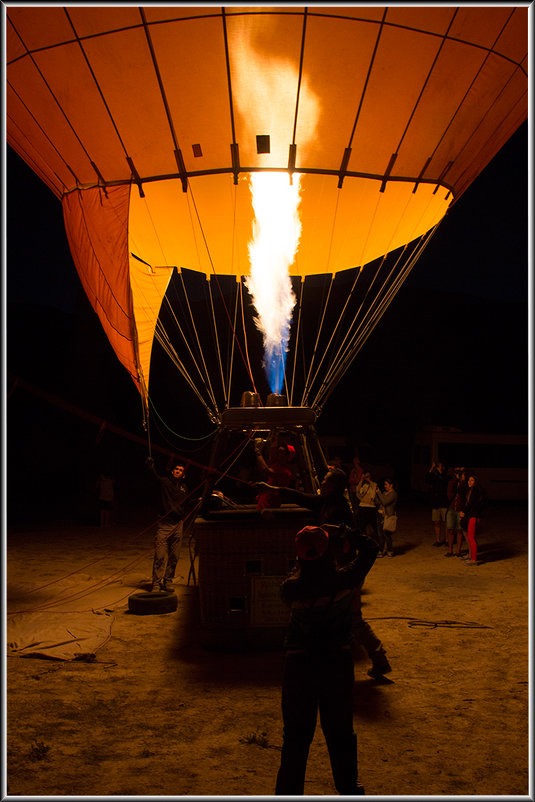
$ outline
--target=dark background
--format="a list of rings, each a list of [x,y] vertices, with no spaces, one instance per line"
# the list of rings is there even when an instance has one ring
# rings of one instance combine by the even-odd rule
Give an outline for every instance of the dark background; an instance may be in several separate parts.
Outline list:
[[[338,451],[347,460],[357,450],[364,461],[392,463],[402,489],[407,487],[408,456],[412,435],[426,425],[454,426],[467,431],[528,433],[528,123],[522,126],[452,209],[352,366],[330,398],[317,424],[320,436],[346,440],[347,447]],[[101,469],[110,469],[117,479],[118,500],[129,506],[144,500],[151,504],[144,461],[148,453],[139,395],[123,367],[119,364],[81,287],[66,243],[60,202],[11,149],[7,147],[7,239],[5,323],[7,366],[6,439],[8,514],[11,520],[75,513],[87,519],[94,507],[94,483]],[[155,426],[151,431],[153,442],[204,465],[208,451],[200,439],[214,428],[203,412],[189,407],[176,411],[173,429],[181,438]],[[100,425],[103,420],[141,438],[139,443]],[[201,481],[201,470],[194,465],[189,483]],[[181,381],[174,371],[170,381]]]

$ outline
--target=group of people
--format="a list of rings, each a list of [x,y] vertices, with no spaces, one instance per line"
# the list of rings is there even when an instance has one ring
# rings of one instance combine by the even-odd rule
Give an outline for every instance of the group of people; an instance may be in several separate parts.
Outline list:
[[[286,638],[282,692],[283,743],[275,793],[279,795],[303,795],[308,754],[314,735],[318,713],[328,749],[335,786],[341,795],[361,795],[365,793],[358,776],[357,738],[353,721],[354,643],[364,647],[373,664],[367,674],[379,681],[391,670],[383,645],[363,617],[361,609],[361,586],[378,556],[393,556],[392,534],[396,531],[398,494],[391,477],[378,484],[356,458],[349,476],[336,464],[328,465],[318,493],[307,493],[293,487],[295,451],[287,443],[274,438],[265,458],[265,440],[254,441],[257,466],[266,481],[252,483],[260,513],[289,502],[310,509],[315,523],[302,528],[295,536],[296,566],[281,586],[281,597],[291,610]],[[463,538],[469,543],[466,564],[478,564],[476,533],[486,496],[476,476],[463,468],[456,468],[451,477],[442,463],[433,463],[427,475],[435,538],[433,546],[447,546],[446,556],[463,556]],[[184,463],[174,460],[165,476],[158,474],[150,457],[146,463],[161,485],[164,513],[157,526],[152,574],[152,591],[171,590],[182,540],[184,519],[190,510]]]
[[[349,495],[352,504],[355,523],[361,532],[367,533],[375,539],[379,546],[379,557],[394,557],[392,537],[397,528],[397,508],[398,495],[392,478],[388,477],[383,480],[382,486],[372,478],[371,472],[362,470],[362,474],[355,483],[355,469],[350,476]]]
[[[345,473],[334,466],[329,466],[318,493],[306,493],[287,486],[272,484],[276,476],[289,483],[287,466],[294,456],[284,443],[274,445],[283,467],[271,472],[267,461],[263,466],[271,483],[255,482],[259,509],[265,509],[267,504],[279,504],[287,500],[308,508],[313,512],[315,523],[300,530],[295,537],[296,567],[281,585],[281,597],[291,610],[285,645],[285,660],[282,691],[283,743],[275,793],[279,795],[303,795],[308,754],[314,735],[318,713],[328,748],[334,782],[339,793],[345,795],[363,795],[364,789],[358,778],[357,736],[353,724],[354,640],[366,649],[372,662],[368,675],[378,681],[391,670],[383,645],[362,616],[360,592],[363,583],[379,552],[378,542],[361,530],[364,522],[357,528],[347,494],[347,478]],[[146,465],[160,483],[164,513],[157,525],[152,575],[152,592],[172,589],[183,532],[183,522],[189,507],[184,464],[174,460],[165,476],[156,471],[153,459],[149,457]],[[385,516],[392,507],[386,491],[382,501]],[[262,466],[262,453],[256,453]],[[256,443],[257,452],[261,452],[261,444]]]
[[[393,479],[387,476],[381,483],[374,481],[370,471],[365,471],[361,465],[359,459],[355,457],[348,477],[337,460],[327,465],[329,477],[327,484],[335,483],[337,488],[335,493],[319,491],[324,502],[312,501],[316,507],[325,507],[322,513],[324,518],[337,523],[343,523],[373,538],[379,545],[379,557],[394,557],[392,537],[397,527],[397,508],[398,495]],[[267,443],[261,439],[255,439],[255,452],[258,468],[266,481],[254,484],[257,491],[257,507],[260,511],[280,506],[284,501],[308,501],[291,487],[294,476],[292,469],[295,453],[294,447],[276,437],[270,442],[268,459],[263,455]],[[326,496],[332,509],[326,507]]]
[[[486,494],[476,474],[463,467],[455,468],[451,477],[443,462],[433,462],[427,474],[426,478],[429,489],[429,499],[431,506],[431,515],[434,531],[433,547],[447,546],[446,557],[456,556],[462,559],[466,565],[475,566],[479,564],[478,554],[477,531],[485,506]],[[466,554],[463,548],[463,541],[466,541],[467,547]]]

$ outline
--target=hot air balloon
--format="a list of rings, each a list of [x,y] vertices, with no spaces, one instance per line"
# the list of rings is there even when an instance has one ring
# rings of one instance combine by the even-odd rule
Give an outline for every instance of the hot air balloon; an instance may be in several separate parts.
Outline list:
[[[80,279],[117,354],[146,400],[150,389],[150,357],[156,337],[215,423],[244,390],[232,385],[232,364],[239,359],[256,388],[259,363],[250,361],[241,316],[251,317],[251,300],[240,279],[247,275],[259,327],[277,306],[283,321],[275,320],[275,356],[265,365],[275,394],[284,387],[289,403],[320,409],[366,339],[444,215],[527,116],[527,8],[519,6],[443,7],[145,7],[68,5],[64,7],[12,6],[7,9],[7,141],[62,200],[66,231]],[[283,237],[281,219],[288,221],[288,249],[283,270],[291,280],[269,295],[278,279],[268,276],[267,287],[253,286],[253,219],[268,241]],[[172,333],[160,312],[172,303],[166,293],[174,281],[181,300]],[[200,321],[191,318],[190,285],[208,301],[208,313]],[[309,310],[306,291],[327,276],[321,310]],[[337,278],[348,286],[343,306],[332,310],[330,288]],[[272,193],[265,222],[252,194]],[[293,193],[293,211],[281,211],[284,190]],[[208,350],[218,355],[218,369],[214,373],[203,355]],[[306,323],[314,325],[315,339],[302,332]],[[277,209],[283,216],[268,222]]]
[[[451,207],[527,117],[527,5],[417,6],[91,6],[66,6],[14,5],[6,8],[7,142],[61,200],[67,237],[80,280],[117,355],[141,394],[147,416],[151,403],[151,361],[161,354],[174,366],[186,398],[202,405],[219,434],[211,465],[220,465],[223,445],[233,431],[268,431],[283,425],[296,440],[307,488],[317,489],[314,424],[323,407]]]

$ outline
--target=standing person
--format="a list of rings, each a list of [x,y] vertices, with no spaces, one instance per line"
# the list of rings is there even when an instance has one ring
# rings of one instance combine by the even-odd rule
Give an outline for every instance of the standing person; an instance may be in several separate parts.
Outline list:
[[[460,513],[461,526],[469,544],[469,553],[465,559],[466,565],[478,565],[479,563],[477,558],[478,548],[476,537],[477,528],[481,519],[484,505],[486,499],[486,495],[476,475],[472,473],[468,475],[466,492]]]
[[[339,795],[364,795],[364,789],[358,779],[357,737],[354,729],[353,707],[354,668],[351,641],[351,613],[354,591],[362,584],[376,557],[378,548],[372,540],[357,534],[358,556],[347,565],[337,568],[330,538],[331,527],[306,526],[296,536],[297,565],[294,571],[281,585],[282,599],[291,607],[291,617],[285,641],[285,661],[282,694],[283,742],[275,794],[280,795],[303,795],[309,749],[314,736],[318,711],[322,729],[328,748],[334,782]]]
[[[273,488],[268,492],[260,492],[257,498],[257,509],[278,508],[282,504],[280,494],[275,491],[274,487],[287,487],[292,483],[294,476],[290,467],[295,455],[295,448],[283,441],[279,442],[276,436],[271,445],[267,462],[262,454],[265,442],[261,437],[254,440],[254,449],[258,467],[266,478],[266,483]]]
[[[103,470],[98,479],[96,485],[98,493],[99,506],[100,526],[105,527],[111,523],[111,519],[114,506],[115,494],[115,483],[113,477],[107,472]]]
[[[446,518],[446,525],[448,550],[445,554],[446,558],[454,555],[453,548],[455,540],[456,542],[456,549],[455,556],[462,557],[462,546],[463,534],[460,514],[466,490],[466,470],[460,467],[455,469],[453,478],[449,481],[447,491],[449,502]]]
[[[392,535],[397,526],[397,520],[396,507],[398,499],[398,495],[391,478],[384,479],[384,493],[378,487],[376,495],[377,500],[380,504],[377,527],[378,531],[380,552],[378,556],[383,556],[394,557],[392,541]]]
[[[152,585],[151,592],[156,592],[160,590],[171,590],[173,586],[173,580],[179,556],[183,533],[183,522],[186,512],[186,503],[188,491],[185,481],[185,468],[181,461],[175,459],[171,464],[171,468],[166,476],[159,475],[156,471],[152,457],[148,457],[146,461],[147,466],[160,483],[163,514],[158,522],[155,538],[155,545],[152,574]]]
[[[322,481],[319,494],[311,494],[289,488],[276,488],[284,499],[309,508],[314,514],[317,526],[334,525],[335,529],[331,533],[330,547],[338,565],[344,565],[352,561],[356,556],[357,546],[360,541],[358,530],[353,526],[351,510],[344,494],[347,481],[345,473],[335,469],[329,469]],[[353,631],[357,641],[364,648],[373,663],[367,674],[378,681],[392,670],[382,643],[362,615],[361,588],[355,590],[352,606]]]
[[[449,503],[447,492],[449,477],[445,465],[441,462],[433,462],[426,476],[426,481],[429,487],[429,499],[431,507],[431,515],[434,529],[435,539],[433,546],[438,547],[444,544],[446,540],[444,531],[446,523],[446,516]]]
[[[364,470],[357,455],[353,459],[353,466],[349,474],[348,483],[348,490],[350,502],[354,517],[356,523],[359,503],[356,493],[356,488],[362,477],[364,472]]]
[[[359,501],[357,520],[357,526],[362,533],[373,536],[376,541],[378,541],[377,523],[377,504],[376,500],[377,484],[373,480],[370,472],[366,470],[356,487],[356,494]]]
[[[344,472],[336,469],[329,469],[321,482],[319,493],[308,493],[292,488],[271,485],[264,482],[256,482],[253,487],[262,493],[267,492],[276,492],[283,501],[293,502],[309,509],[314,513],[317,524],[321,525],[327,523],[338,525],[343,524],[352,527],[352,514],[345,493],[347,478]]]

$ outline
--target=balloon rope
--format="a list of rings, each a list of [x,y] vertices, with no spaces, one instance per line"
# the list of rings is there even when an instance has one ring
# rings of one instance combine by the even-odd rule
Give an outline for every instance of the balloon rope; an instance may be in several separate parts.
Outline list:
[[[210,417],[212,417],[212,411],[204,398],[199,391],[197,385],[193,380],[188,371],[170,341],[167,333],[161,324],[157,322],[155,333],[155,337],[179,371],[208,412]],[[202,382],[202,376],[196,364],[201,380]],[[184,339],[187,346],[187,340]]]
[[[388,291],[380,299],[376,298],[374,305],[368,311],[353,335],[350,343],[345,349],[344,355],[336,358],[336,363],[331,371],[327,373],[314,401],[314,405],[323,405],[352,362],[367,340],[376,325],[413,268],[435,231],[436,226],[427,236],[422,245],[422,241],[426,235],[422,235],[417,245]]]
[[[207,434],[200,437],[193,437],[184,435],[177,432],[170,427],[157,410],[152,397],[149,397],[150,405],[152,410],[156,417],[156,420],[159,421],[166,430],[175,437],[190,442],[202,442],[214,436],[218,429],[213,430]],[[165,438],[171,447],[176,445],[166,438]]]
[[[291,389],[288,398],[288,402],[291,407],[293,404],[293,397],[295,381],[297,361],[297,355],[300,335],[301,331],[302,313],[302,306],[304,283],[302,276],[300,279],[300,287],[298,311],[296,335],[294,350],[294,356],[292,370],[292,374]]]
[[[206,238],[203,226],[200,217],[194,196],[189,184],[189,188],[198,223],[200,228],[207,253],[213,275],[216,282],[224,309],[232,332],[234,337],[243,362],[247,370],[253,387],[256,393],[256,389],[250,363],[243,353],[234,327],[228,309],[215,269]]]
[[[327,376],[336,372],[342,350],[346,347],[346,343],[350,340],[352,328],[358,325],[359,316],[377,278],[386,258],[389,249],[387,249],[369,287],[368,287],[356,313],[353,315],[351,324],[342,341],[334,358],[330,358],[330,368],[319,389],[327,383]],[[348,298],[341,313],[328,345],[324,351],[323,357],[312,382],[316,381],[321,365],[325,359],[334,337],[340,326],[360,276],[363,271],[363,267],[361,267],[357,275]],[[362,255],[365,253],[365,249],[377,214],[381,197],[378,197],[363,246]],[[317,403],[318,393],[313,404]]]
[[[325,357],[326,351],[329,347],[331,342],[337,331],[341,320],[338,318],[337,324],[332,334],[329,344],[325,350],[319,365],[313,378],[311,380],[311,376],[317,345],[322,329],[329,297],[323,307],[323,314],[312,359],[309,368],[302,396],[302,404],[306,403],[310,389],[314,383]],[[338,215],[340,196],[340,192],[337,192],[336,204],[332,222],[327,263],[327,270],[329,267],[331,258],[332,248]],[[331,278],[331,287],[333,286],[334,278],[334,272]],[[357,273],[357,277],[351,291],[353,292],[358,277]],[[350,301],[348,297],[346,304]]]
[[[225,406],[228,406],[228,398],[224,375],[222,358],[221,354],[218,330],[215,315],[214,303],[213,299],[211,281],[208,279],[208,287],[210,302],[210,311],[211,309],[213,327],[215,338],[215,342],[222,388]]]
[[[317,334],[310,365],[302,395],[302,405],[306,405],[310,388],[310,378],[316,355],[319,341],[322,330],[326,312],[328,305],[334,281],[334,276],[332,273],[327,294],[327,300],[322,304],[323,308],[320,324],[318,328]]]
[[[341,326],[348,306],[355,290],[359,278],[361,274],[361,269],[357,273],[349,294],[346,300],[343,308],[337,319],[337,321],[327,345],[324,350],[323,355],[313,377],[310,382],[310,387],[312,387],[317,378],[319,372],[326,358],[334,338],[337,334],[339,329]]]
[[[364,299],[356,313],[336,356],[331,362],[331,366],[325,377],[316,397],[317,402],[322,392],[322,388],[334,385],[348,368],[351,361],[361,348],[376,324],[419,257],[436,228],[436,225],[425,241],[424,246],[420,245],[426,234],[421,236],[405,266],[401,271],[393,286],[381,300],[380,296],[395,270],[407,248],[406,246],[396,261],[387,278],[361,321],[359,316],[365,301],[387,257],[388,249],[384,256]],[[409,198],[402,216],[406,213],[410,202]],[[419,226],[419,222],[415,224],[415,229]],[[426,214],[424,210],[420,219]],[[340,356],[343,349],[345,354]]]
[[[244,346],[247,360],[246,365],[252,385],[254,391],[260,402],[260,396],[258,392],[255,384],[249,359],[248,344],[247,336],[246,332],[244,311],[243,294],[243,283],[240,279],[240,296],[241,318],[242,327],[244,339]]]
[[[214,417],[214,412],[207,404],[205,400],[200,394],[196,385],[183,362],[177,355],[176,350],[172,347],[170,337],[159,317],[158,310],[153,310],[155,321],[154,337],[159,343],[172,362],[186,380],[206,409],[210,418]],[[178,330],[184,342],[197,371],[202,381],[202,373],[193,354],[189,345],[189,341],[179,324],[167,293],[164,297],[164,302],[170,311]],[[144,198],[144,207],[149,219],[165,265],[169,263],[169,259],[165,253],[146,197]],[[142,298],[146,308],[151,308],[148,297],[138,285],[138,296]],[[191,318],[192,316],[185,288],[184,292]],[[153,275],[153,268],[147,263],[149,270],[149,275]],[[213,405],[217,408],[212,392],[211,398]],[[149,389],[145,388],[147,399]],[[150,453],[150,441],[149,443],[149,455]],[[210,398],[209,389],[207,393]],[[183,278],[181,273],[182,285]]]
[[[335,366],[327,373],[315,399],[316,403],[325,403],[319,400],[328,388],[336,384],[347,369],[373,329],[378,319],[382,314],[397,291],[399,276],[396,284],[391,287],[386,296],[380,301],[380,293],[385,289],[388,278],[383,284],[379,292],[376,296],[352,335],[349,343],[345,342],[344,352],[341,356],[342,346],[333,361]],[[355,317],[355,322],[359,319]]]
[[[234,360],[235,337],[231,337],[229,346],[230,352],[228,362],[227,391],[227,404],[230,397]],[[234,308],[233,330],[236,331],[238,310],[240,295],[238,287],[238,283],[236,280],[236,290]]]
[[[210,374],[207,368],[199,338],[195,321],[192,312],[187,291],[182,272],[180,272],[181,281],[185,299],[198,348],[204,371],[205,381],[206,379],[205,385],[209,391],[209,395],[215,407],[217,408],[217,404],[210,379]]]
[[[328,382],[328,376],[336,372],[340,359],[340,355],[344,349],[348,348],[347,344],[353,336],[352,329],[360,326],[359,317],[367,299],[372,289],[386,257],[383,255],[383,259],[377,269],[371,282],[364,295],[356,312],[352,317],[351,323],[341,343],[335,356],[330,359],[330,367],[322,383],[322,386]],[[361,275],[363,269],[361,268],[358,275]],[[347,302],[344,308],[344,313],[347,308]],[[353,283],[353,291],[355,287],[356,282]]]

